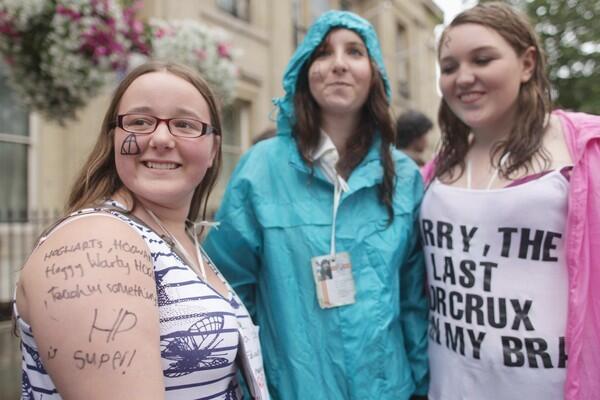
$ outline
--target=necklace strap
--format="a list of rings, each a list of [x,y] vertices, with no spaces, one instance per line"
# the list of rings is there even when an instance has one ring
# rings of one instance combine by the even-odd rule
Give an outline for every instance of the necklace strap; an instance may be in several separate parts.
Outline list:
[[[176,249],[180,251],[187,260],[191,267],[194,267],[193,259],[174,235],[173,236],[170,232],[157,216],[150,210],[143,206],[142,207],[144,210],[154,221],[163,231],[166,236],[172,241],[173,245]],[[196,255],[200,269],[201,277],[204,282],[208,283],[207,278],[205,266],[201,255],[198,248],[198,242],[194,232],[193,238],[192,239],[194,243],[194,247],[196,250]]]
[[[471,159],[467,157],[466,163],[466,167],[467,189],[472,189],[472,172]],[[499,168],[493,166],[493,173],[486,186],[486,190],[490,190],[499,173]],[[500,160],[499,166],[502,167],[505,165],[511,153],[505,153]]]

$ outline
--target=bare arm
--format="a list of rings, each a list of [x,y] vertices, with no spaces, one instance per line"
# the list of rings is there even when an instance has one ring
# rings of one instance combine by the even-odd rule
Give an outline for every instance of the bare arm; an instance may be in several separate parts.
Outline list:
[[[71,222],[55,231],[30,257],[21,274],[17,305],[24,320],[31,325],[43,364],[64,399],[164,399],[164,386],[160,358],[159,337],[160,333],[155,284],[150,253],[144,241],[126,224],[108,216],[89,216]]]

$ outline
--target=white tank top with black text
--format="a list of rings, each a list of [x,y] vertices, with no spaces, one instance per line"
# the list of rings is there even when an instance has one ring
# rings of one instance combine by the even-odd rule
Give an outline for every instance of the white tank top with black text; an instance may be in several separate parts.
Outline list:
[[[522,399],[535,400],[562,399],[566,372],[565,340],[568,286],[564,244],[567,209],[568,182],[558,170],[537,179],[520,185],[501,189],[475,190],[448,186],[435,179],[429,187],[422,202],[420,222],[427,268],[430,309],[428,337],[431,377],[429,400],[507,400]]]

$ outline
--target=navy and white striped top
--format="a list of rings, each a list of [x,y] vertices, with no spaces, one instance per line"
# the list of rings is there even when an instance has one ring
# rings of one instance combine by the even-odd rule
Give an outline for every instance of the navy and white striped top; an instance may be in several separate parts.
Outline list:
[[[128,224],[138,231],[149,247],[153,259],[160,321],[160,347],[165,389],[167,399],[220,399],[227,400],[242,399],[241,392],[236,376],[237,368],[235,362],[239,343],[238,319],[249,318],[248,313],[231,289],[227,299],[202,280],[170,247],[156,232],[115,210],[111,210],[110,214]],[[32,329],[19,315],[15,304],[14,310],[21,338],[22,362],[22,399],[62,399],[42,364]],[[77,218],[94,214],[94,210],[84,210],[75,214]]]

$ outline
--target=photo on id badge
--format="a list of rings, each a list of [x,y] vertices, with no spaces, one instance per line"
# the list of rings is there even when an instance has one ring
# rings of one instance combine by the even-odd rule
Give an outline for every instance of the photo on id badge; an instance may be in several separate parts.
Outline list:
[[[329,280],[333,279],[331,264],[331,263],[330,259],[326,258],[325,258],[321,260],[319,267],[317,270],[318,276],[318,280],[321,281]]]

